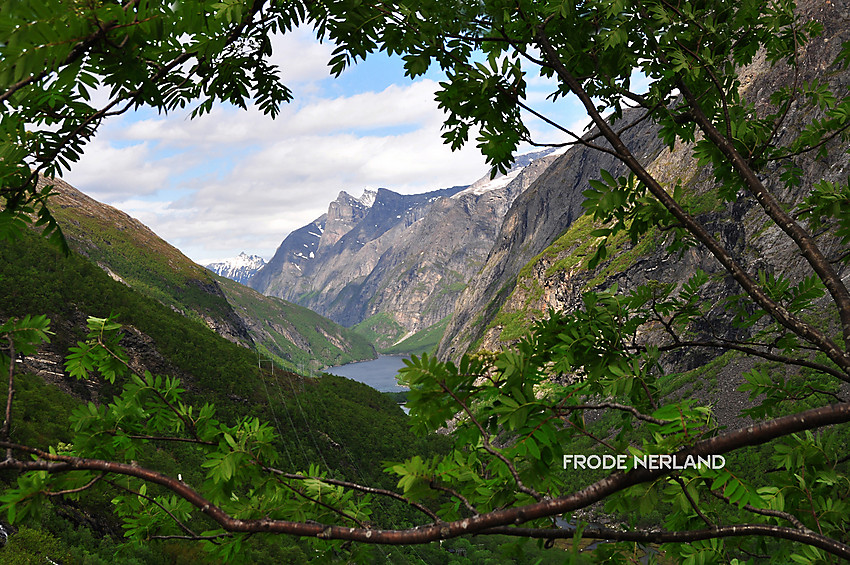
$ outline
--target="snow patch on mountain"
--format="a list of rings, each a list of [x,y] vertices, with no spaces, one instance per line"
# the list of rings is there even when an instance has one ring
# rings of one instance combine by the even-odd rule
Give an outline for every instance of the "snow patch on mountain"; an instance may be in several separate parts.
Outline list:
[[[377,195],[377,191],[373,190],[365,189],[363,195],[358,199],[366,208],[371,208],[375,201]]]
[[[472,194],[478,196],[497,189],[505,187],[521,173],[522,169],[517,169],[510,172],[506,175],[501,176],[491,180],[488,176],[483,178],[476,182],[466,189],[450,197],[456,199],[460,198],[464,195]]]
[[[205,265],[207,269],[219,275],[235,281],[244,284],[260,269],[266,264],[262,257],[255,255],[249,255],[243,252],[236,257]]]

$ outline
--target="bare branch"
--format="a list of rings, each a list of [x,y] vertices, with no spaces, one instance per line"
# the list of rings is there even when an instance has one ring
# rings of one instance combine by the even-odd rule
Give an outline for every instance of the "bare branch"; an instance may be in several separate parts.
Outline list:
[[[602,402],[595,404],[591,404],[571,405],[563,406],[564,409],[575,410],[598,410],[609,409],[629,412],[639,419],[654,424],[663,425],[667,422],[642,413],[632,406],[625,405],[613,402]]]
[[[341,509],[337,508],[318,499],[310,496],[286,482],[281,480],[280,476],[274,475],[277,482],[297,495],[312,503],[331,511],[346,519],[351,521],[359,527],[363,529],[368,529],[365,524],[355,517]]]
[[[688,490],[682,478],[678,476],[674,476],[673,479],[681,488],[683,493],[691,506],[696,513],[706,524],[710,528],[715,528],[716,526],[702,511]]]
[[[72,494],[82,492],[89,489],[106,476],[105,473],[101,473],[84,485],[76,488],[59,491],[42,491],[42,493],[48,496],[63,496],[68,494]]]
[[[429,488],[440,491],[444,492],[460,500],[464,505],[468,509],[474,514],[472,515],[478,515],[479,513],[475,507],[462,495],[453,489],[440,485],[435,481],[430,481]]]
[[[795,516],[789,513],[781,511],[769,509],[757,508],[748,503],[742,508],[748,511],[759,515],[779,518],[788,521],[796,528],[803,531],[812,532],[812,530],[808,528]],[[732,504],[730,499],[718,491],[710,490],[709,492],[714,496],[728,504]]]
[[[587,113],[615,150],[623,156],[621,160],[647,187],[653,196],[699,241],[707,248],[749,296],[778,322],[796,334],[817,346],[844,371],[843,380],[850,383],[850,357],[825,334],[810,324],[793,315],[769,296],[749,275],[740,264],[706,229],[681,207],[655,178],[645,169],[603,117],[582,85],[560,61],[557,53],[546,35],[545,25],[538,28],[537,43],[553,65],[559,77],[581,101]],[[677,84],[690,104],[693,117],[708,138],[712,140],[730,160],[735,168],[752,188],[757,199],[769,208],[769,215],[786,230],[794,233],[795,240],[803,251],[837,302],[848,343],[850,343],[850,295],[826,260],[817,261],[820,251],[812,248],[814,241],[797,232],[802,230],[775,202],[731,143],[717,131],[700,109],[697,100],[684,84]]]
[[[197,537],[197,534],[187,526],[171,512],[155,499],[147,495],[124,486],[110,480],[106,480],[106,482],[116,488],[145,499],[154,504],[164,512],[185,532],[191,536]]]
[[[456,401],[478,429],[482,439],[482,445],[487,452],[496,457],[506,465],[513,477],[519,491],[529,495],[539,502],[544,498],[542,494],[525,486],[512,462],[499,451],[493,447],[490,441],[490,435],[477,420],[465,402],[458,398],[456,394],[445,385],[444,381],[439,382],[440,387]]]
[[[12,336],[8,337],[9,347],[9,357],[10,359],[8,373],[8,383],[7,400],[5,412],[5,418],[1,433],[4,440],[8,442],[10,438],[12,403],[14,392],[14,372],[16,359],[14,343]],[[6,455],[6,459],[11,459],[12,455],[11,450],[7,448]]]
[[[761,350],[736,342],[725,340],[695,340],[693,341],[682,341],[672,344],[664,346],[659,346],[658,350],[664,352],[682,348],[703,347],[726,349],[738,351],[750,354],[767,360],[774,361],[789,365],[805,367],[813,369],[846,381],[848,376],[843,372],[833,367],[812,361],[807,359],[793,358]]]
[[[132,439],[155,441],[178,442],[192,443],[195,444],[213,446],[217,446],[218,442],[206,441],[193,438],[188,438],[168,436],[128,435],[127,435],[125,436]],[[118,435],[114,431],[112,435]]]

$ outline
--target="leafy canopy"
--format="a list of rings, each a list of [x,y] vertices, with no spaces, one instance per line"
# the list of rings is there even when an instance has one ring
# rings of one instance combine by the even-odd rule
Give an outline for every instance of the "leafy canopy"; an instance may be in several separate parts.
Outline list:
[[[338,46],[330,63],[334,73],[378,50],[404,57],[406,73],[414,79],[436,64],[447,73],[436,100],[446,112],[444,139],[455,149],[474,139],[496,171],[504,171],[520,144],[565,145],[606,153],[622,164],[621,171],[604,171],[583,190],[601,242],[587,267],[603,266],[624,239],[636,242],[657,228],[670,254],[693,248],[714,258],[714,272],[697,271],[687,282],[658,280],[636,287],[591,289],[575,312],[551,312],[510,349],[443,362],[425,355],[411,359],[401,377],[410,387],[411,423],[421,432],[450,427],[455,448],[444,456],[386,463],[401,493],[331,480],[315,467],[303,475],[278,468],[272,429],[250,416],[230,426],[214,420],[214,409],[184,406],[178,381],[146,373],[129,377],[123,393],[107,406],[90,406],[74,416],[78,439],[66,450],[39,451],[4,439],[10,455],[0,466],[23,471],[17,488],[2,496],[7,508],[20,518],[46,492],[78,493],[115,474],[130,477],[115,500],[131,538],[142,540],[183,524],[190,514],[202,514],[216,525],[206,534],[186,533],[187,538],[223,541],[213,549],[225,558],[237,558],[239,545],[248,532],[273,532],[372,543],[417,543],[474,533],[553,539],[589,537],[620,541],[598,546],[594,559],[628,563],[637,542],[660,544],[665,556],[683,563],[754,563],[759,556],[778,555],[801,564],[848,558],[846,427],[850,411],[838,385],[850,381],[850,296],[841,274],[848,260],[850,189],[842,180],[811,177],[844,158],[850,114],[843,78],[850,59],[850,44],[830,16],[815,22],[813,3],[797,7],[791,1],[529,0],[382,2],[343,0],[318,3],[243,1],[174,3],[126,2],[0,2],[0,105],[0,177],[5,208],[0,213],[0,235],[12,237],[33,217],[61,242],[48,208],[49,188],[37,184],[37,173],[55,174],[71,165],[106,116],[144,103],[165,112],[195,104],[193,115],[207,112],[215,101],[258,106],[273,117],[290,95],[269,63],[271,33],[305,23]],[[714,232],[692,204],[685,179],[661,182],[626,133],[646,127],[706,175],[705,189],[721,215],[740,203],[800,254],[804,270],[760,268]],[[741,388],[752,400],[741,415],[756,419],[750,427],[720,429],[708,404],[671,393],[681,378],[672,354],[700,349],[722,354],[715,362],[734,370],[750,357]],[[205,483],[197,488],[128,463],[143,424],[153,433],[184,438],[207,452]],[[738,468],[638,469],[572,474],[558,472],[563,452],[578,449],[594,454],[727,455]],[[530,79],[549,81],[552,101],[575,96],[596,128],[587,135],[548,120],[568,141],[533,139],[527,117],[548,119],[529,97]],[[124,371],[111,320],[93,320],[92,334],[70,354],[69,369],[80,377],[96,369],[109,379]],[[372,497],[392,497],[424,515],[421,526],[398,531],[370,524]],[[558,528],[552,518],[600,503],[623,523],[620,529],[578,523],[576,528]],[[3,335],[33,348],[46,329],[42,318],[3,325]],[[100,86],[111,91],[108,105],[92,108],[90,90]],[[766,81],[744,74],[748,65],[787,80]],[[725,278],[738,292],[720,300],[717,290]],[[699,330],[719,325],[731,330],[718,334]],[[165,489],[164,494],[148,495],[148,483]],[[635,70],[648,84],[636,90]]]

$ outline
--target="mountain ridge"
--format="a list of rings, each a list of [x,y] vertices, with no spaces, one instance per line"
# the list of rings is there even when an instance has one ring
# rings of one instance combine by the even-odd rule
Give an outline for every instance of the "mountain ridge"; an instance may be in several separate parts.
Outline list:
[[[191,260],[158,236],[145,225],[124,212],[95,200],[60,179],[41,178],[39,183],[53,185],[52,209],[72,249],[87,258],[117,281],[156,300],[175,311],[202,324],[230,341],[252,349],[259,347],[286,367],[294,369],[303,356],[314,355],[323,366],[375,358],[375,351],[347,329],[327,321],[300,307],[283,302],[270,301],[236,282],[221,278]],[[268,332],[261,322],[252,318],[259,312],[278,326],[287,328],[285,332]],[[316,334],[316,328],[324,328],[326,344]],[[286,322],[287,314],[297,319],[296,324]],[[311,344],[301,350],[296,343]]]
[[[216,274],[235,281],[244,284],[261,268],[265,265],[265,260],[261,257],[257,255],[249,255],[243,251],[236,257],[231,258],[207,264],[204,267]]]
[[[470,278],[480,267],[496,236],[498,226],[513,200],[555,159],[544,151],[522,157],[508,175],[491,179],[489,174],[472,184],[413,195],[402,195],[385,188],[378,189],[370,206],[344,192],[329,204],[328,212],[285,238],[272,259],[248,284],[262,293],[287,299],[310,308],[345,326],[355,327],[376,339],[379,347],[388,347],[404,336],[433,328],[451,314],[455,300]]]

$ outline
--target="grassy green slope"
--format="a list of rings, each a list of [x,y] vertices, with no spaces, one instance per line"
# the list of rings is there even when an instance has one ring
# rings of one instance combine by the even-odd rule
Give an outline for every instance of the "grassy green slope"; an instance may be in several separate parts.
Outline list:
[[[435,350],[443,336],[450,320],[450,316],[447,316],[435,324],[416,333],[410,336],[398,343],[381,351],[383,353],[396,355],[430,353]]]
[[[284,367],[294,369],[308,366],[311,359],[318,359],[318,366],[328,366],[375,357],[374,349],[365,341],[323,317],[285,302],[269,299],[247,288],[215,275],[192,261],[141,223],[121,211],[93,200],[61,180],[54,180],[56,193],[52,202],[52,209],[72,248],[108,272],[114,278],[194,320],[214,329],[229,340],[246,345],[253,346]]]
[[[72,248],[111,273],[121,281],[196,320],[210,319],[221,322],[232,319],[232,310],[224,297],[218,290],[209,272],[192,261],[141,223],[121,211],[93,200],[62,181],[52,179],[57,193],[53,198],[51,208]]]
[[[279,370],[260,374],[256,367],[256,354],[229,341],[153,299],[110,278],[105,272],[77,253],[66,258],[35,233],[26,232],[14,243],[0,242],[0,320],[29,313],[50,315],[54,334],[49,350],[62,356],[83,334],[85,316],[116,314],[120,322],[138,331],[127,331],[131,341],[124,343],[133,358],[158,360],[153,370],[182,376],[190,402],[215,402],[219,419],[230,422],[243,415],[254,415],[278,425],[282,469],[305,470],[309,462],[316,462],[337,476],[369,484],[394,487],[394,480],[380,472],[381,461],[402,459],[415,453],[432,454],[443,438],[418,438],[409,431],[404,414],[392,400],[365,385],[337,377],[307,379]],[[123,563],[204,562],[204,555],[176,544],[155,544],[126,558],[115,550],[122,544],[121,532],[109,509],[108,495],[94,495],[70,506],[60,503],[30,525],[38,529],[35,537],[45,542],[54,540],[73,557],[69,562]],[[70,378],[56,377],[58,387],[36,376],[20,375],[16,381],[14,438],[44,448],[71,439],[67,418],[72,409],[87,400],[87,388]],[[136,458],[142,464],[173,475],[180,471],[194,485],[203,481],[200,455],[190,447],[161,444]],[[280,535],[273,540],[260,538],[245,551],[256,562],[298,562],[284,555],[299,555],[299,544]],[[382,510],[399,522],[412,519],[402,509],[390,506]],[[109,398],[116,390],[103,384],[97,391],[99,398]],[[0,487],[14,480],[14,475],[0,473]]]
[[[385,312],[380,312],[369,317],[352,327],[353,330],[367,339],[370,343],[374,343],[379,350],[389,347],[405,334],[405,330],[401,325],[397,323],[389,313]]]
[[[265,296],[232,280],[213,275],[234,310],[246,323],[258,350],[278,361],[280,365],[292,368],[308,367],[312,360],[318,360],[322,367],[333,366],[376,357],[375,349],[366,338],[323,317],[308,309],[277,298]]]

